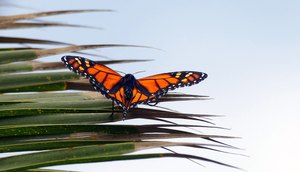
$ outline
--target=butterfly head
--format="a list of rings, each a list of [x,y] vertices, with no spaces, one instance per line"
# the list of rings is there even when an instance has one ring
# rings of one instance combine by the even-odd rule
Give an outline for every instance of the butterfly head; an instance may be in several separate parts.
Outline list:
[[[131,74],[126,74],[124,77],[124,78],[126,81],[135,80],[135,77]]]
[[[135,75],[130,74],[126,74],[124,77],[125,82],[131,82],[136,80],[134,76]]]

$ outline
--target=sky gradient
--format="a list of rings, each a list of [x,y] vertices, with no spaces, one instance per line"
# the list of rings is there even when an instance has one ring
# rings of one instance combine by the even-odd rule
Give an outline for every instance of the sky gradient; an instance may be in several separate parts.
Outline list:
[[[86,25],[105,28],[103,30],[71,28],[52,28],[5,31],[1,31],[1,35],[16,36],[60,40],[62,36],[65,42],[80,44],[103,43],[121,43],[152,46],[163,50],[127,48],[104,49],[100,51],[103,55],[117,59],[139,58],[144,59],[155,59],[151,62],[109,66],[114,69],[128,73],[132,73],[143,70],[147,71],[136,75],[141,77],[158,73],[185,70],[194,70],[208,73],[208,78],[198,85],[187,88],[182,88],[178,91],[186,93],[208,95],[214,99],[208,101],[186,102],[173,104],[167,103],[161,105],[178,111],[224,115],[225,117],[214,119],[217,125],[232,129],[223,133],[243,138],[228,142],[246,150],[238,151],[249,156],[249,157],[199,151],[197,155],[201,154],[205,157],[209,157],[232,164],[252,172],[280,171],[295,172],[300,172],[299,158],[300,154],[300,128],[299,124],[300,109],[299,105],[300,99],[300,1],[286,0],[255,0],[249,1],[231,0],[227,1],[217,0],[191,0],[187,1],[177,0],[145,0],[141,1],[135,0],[93,0],[88,1],[78,0],[74,1],[62,0],[55,2],[36,0],[9,1],[22,6],[31,7],[32,9],[11,8],[0,13],[11,14],[28,12],[73,9],[112,9],[117,11],[112,13],[90,13],[41,18],[41,20],[66,22],[72,24]],[[140,161],[114,162],[76,166],[77,170],[88,171],[120,171],[124,172],[141,171],[154,171],[165,169],[175,172],[190,171],[199,171],[208,172],[219,171],[226,172],[239,171],[217,165],[204,163],[205,167],[201,167],[187,160],[166,158]],[[58,55],[42,59],[48,61],[58,61],[62,55]],[[75,166],[56,167],[63,169]],[[187,149],[185,151],[195,151]],[[95,57],[86,57],[96,59]]]

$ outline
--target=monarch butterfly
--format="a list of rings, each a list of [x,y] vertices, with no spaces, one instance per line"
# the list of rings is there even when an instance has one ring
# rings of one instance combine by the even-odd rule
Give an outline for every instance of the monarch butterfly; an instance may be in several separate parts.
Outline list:
[[[179,87],[190,86],[198,83],[206,78],[207,78],[207,74],[201,72],[191,71],[185,71],[165,73],[155,75],[146,77],[140,79],[136,79],[133,74],[127,74],[124,76],[122,76],[117,72],[103,65],[91,60],[82,57],[76,56],[64,56],[61,58],[66,67],[67,67],[74,72],[88,78],[93,87],[107,98],[111,99],[112,101],[117,103],[123,110],[123,117],[125,118],[126,114],[129,109],[134,107],[138,104],[158,103],[158,98],[166,94],[169,90],[173,90]]]

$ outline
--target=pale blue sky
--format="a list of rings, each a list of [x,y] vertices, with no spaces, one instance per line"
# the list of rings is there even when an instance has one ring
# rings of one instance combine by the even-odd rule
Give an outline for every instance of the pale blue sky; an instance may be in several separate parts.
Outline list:
[[[160,51],[148,49],[122,48],[100,50],[103,54],[118,59],[136,58],[145,59],[156,59],[152,62],[111,66],[114,69],[129,73],[144,70],[147,71],[136,76],[140,77],[156,73],[183,70],[198,70],[208,73],[209,77],[202,83],[193,87],[180,89],[181,92],[208,95],[215,99],[207,101],[177,103],[176,105],[168,103],[161,105],[185,112],[188,106],[191,112],[227,115],[226,117],[215,119],[217,124],[231,129],[227,134],[244,137],[238,140],[228,141],[246,150],[239,153],[249,154],[250,158],[241,157],[232,155],[214,154],[207,152],[203,155],[219,159],[253,172],[280,171],[299,172],[300,138],[299,115],[300,89],[300,1],[284,0],[254,0],[250,1],[234,0],[225,1],[221,0],[191,0],[187,1],[177,0],[142,0],[109,0],[103,1],[66,0],[54,1],[28,0],[26,1],[13,1],[25,6],[40,10],[79,9],[103,8],[117,10],[113,13],[89,13],[42,18],[49,21],[58,21],[100,27],[105,30],[69,28],[50,28],[35,30],[17,31],[1,31],[1,35],[24,36],[57,40],[80,44],[95,43],[121,43],[152,46],[164,50]],[[207,172],[218,171],[227,172],[235,170],[212,164],[206,164],[206,168],[199,167],[189,161],[180,159],[157,159],[155,160],[103,163],[95,165],[85,165],[81,169],[87,171],[91,169],[95,171],[115,171],[120,169],[124,172],[145,170],[152,171],[167,168],[175,172],[188,171],[203,171]],[[33,12],[34,10],[12,8],[5,13]],[[45,60],[58,60],[61,55],[48,58]]]

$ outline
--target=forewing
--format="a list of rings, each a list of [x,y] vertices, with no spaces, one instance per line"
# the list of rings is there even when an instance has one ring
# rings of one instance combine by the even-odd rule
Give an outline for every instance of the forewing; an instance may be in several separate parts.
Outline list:
[[[109,93],[113,93],[118,91],[121,80],[122,82],[122,77],[120,74],[113,70],[103,65],[82,57],[74,56],[65,56],[61,58],[63,59],[62,60],[67,67],[74,72],[88,78],[93,85],[95,89],[109,97]]]

